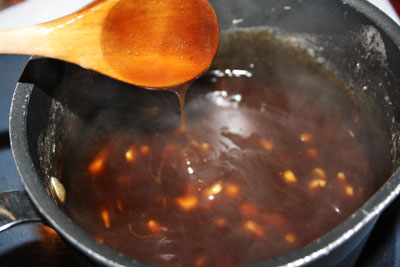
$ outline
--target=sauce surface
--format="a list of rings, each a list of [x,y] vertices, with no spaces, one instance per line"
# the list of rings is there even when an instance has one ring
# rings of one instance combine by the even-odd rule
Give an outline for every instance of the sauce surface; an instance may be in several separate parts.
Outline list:
[[[114,101],[121,101],[119,106],[107,107],[97,111],[79,132],[80,140],[68,140],[72,148],[65,159],[62,180],[67,192],[64,210],[75,222],[102,243],[133,258],[152,263],[170,266],[232,266],[257,262],[285,254],[307,244],[331,230],[362,205],[375,190],[368,157],[361,140],[363,116],[349,99],[344,89],[315,64],[299,59],[305,57],[301,53],[283,45],[264,32],[239,30],[225,33],[221,36],[221,47],[212,70],[193,84],[187,94],[185,106],[186,131],[179,131],[181,119],[177,98],[172,92],[142,93],[130,98],[127,91],[117,92]]]

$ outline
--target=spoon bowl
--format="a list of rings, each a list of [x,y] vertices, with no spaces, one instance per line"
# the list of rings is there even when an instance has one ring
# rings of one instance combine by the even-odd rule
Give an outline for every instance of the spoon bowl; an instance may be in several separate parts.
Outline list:
[[[79,11],[51,22],[19,28],[0,31],[0,53],[9,54],[31,54],[64,60],[98,72],[122,81],[146,88],[161,89],[173,87],[193,80],[205,72],[210,65],[216,53],[218,45],[218,23],[216,15],[212,7],[207,0],[149,0],[145,1],[119,0],[97,0]]]

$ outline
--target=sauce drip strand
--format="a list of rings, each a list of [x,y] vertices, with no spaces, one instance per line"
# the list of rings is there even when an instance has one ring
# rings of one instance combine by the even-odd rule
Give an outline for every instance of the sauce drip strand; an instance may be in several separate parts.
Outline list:
[[[175,93],[178,98],[179,106],[180,110],[180,114],[181,122],[179,127],[178,132],[183,133],[184,133],[186,129],[185,110],[184,105],[185,107],[185,99],[187,91],[192,83],[193,82],[191,82],[179,86],[167,89],[169,91],[171,91]]]
[[[61,181],[66,188],[65,212],[80,226],[102,243],[133,258],[152,263],[170,266],[232,266],[257,262],[285,254],[305,245],[331,230],[363,204],[376,188],[371,172],[368,156],[362,144],[362,126],[364,121],[370,121],[352,103],[344,89],[311,59],[294,48],[287,46],[260,30],[239,30],[222,33],[220,52],[211,71],[194,83],[186,96],[186,131],[178,130],[184,115],[180,115],[176,98],[171,92],[145,92],[139,94],[129,90],[115,90],[112,101],[121,101],[118,107],[107,105],[89,120],[74,129],[79,137],[66,140],[69,150],[63,164]],[[131,99],[128,94],[136,94]]]

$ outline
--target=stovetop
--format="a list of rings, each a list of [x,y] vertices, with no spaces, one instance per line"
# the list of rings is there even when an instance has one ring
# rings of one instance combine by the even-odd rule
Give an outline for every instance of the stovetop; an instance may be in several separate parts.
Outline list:
[[[16,226],[4,232],[0,233],[0,266],[75,266],[79,265],[70,248],[63,242],[55,231],[46,226],[40,225],[29,224],[25,225]],[[30,57],[24,56],[0,55],[0,191],[23,189],[23,185],[20,179],[13,160],[9,143],[8,130],[8,120],[9,112],[13,91],[24,66]],[[400,266],[400,198],[398,198],[383,213],[377,223],[360,256],[356,266],[364,267],[381,266]],[[381,5],[384,1],[369,0]],[[382,10],[387,11],[387,6],[380,6]]]

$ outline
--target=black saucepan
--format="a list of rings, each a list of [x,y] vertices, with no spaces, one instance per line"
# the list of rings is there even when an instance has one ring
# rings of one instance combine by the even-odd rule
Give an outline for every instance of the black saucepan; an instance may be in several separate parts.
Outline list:
[[[345,262],[349,264],[353,263],[380,214],[400,192],[400,174],[398,169],[400,162],[399,142],[400,138],[400,28],[382,13],[365,1],[346,0],[211,0],[218,16],[221,30],[251,27],[269,27],[271,32],[288,43],[305,51],[337,78],[349,86],[354,98],[366,112],[372,112],[388,130],[388,134],[373,132],[377,129],[373,123],[366,126],[369,131],[378,135],[378,140],[369,142],[370,159],[374,174],[386,179],[378,183],[376,193],[361,207],[336,228],[308,245],[289,254],[260,264],[267,266],[287,265],[340,266]],[[2,230],[20,222],[41,221],[51,226],[69,243],[95,264],[110,266],[142,265],[143,263],[123,255],[99,243],[71,221],[57,204],[50,186],[50,177],[57,176],[65,136],[69,134],[71,123],[76,123],[76,114],[90,116],[92,111],[88,109],[86,102],[97,102],[100,109],[102,101],[110,95],[94,96],[91,86],[94,79],[105,86],[128,86],[68,63],[44,58],[32,58],[23,73],[14,93],[10,118],[10,132],[12,151],[26,192],[8,192],[2,196]]]

